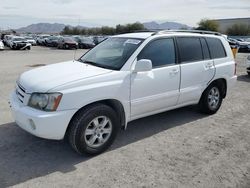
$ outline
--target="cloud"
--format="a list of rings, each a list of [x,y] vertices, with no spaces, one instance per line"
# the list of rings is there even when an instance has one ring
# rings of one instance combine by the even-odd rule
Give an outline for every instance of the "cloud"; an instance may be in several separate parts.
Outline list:
[[[85,22],[92,23],[95,25],[105,25],[114,26],[119,23],[123,24],[137,21],[144,22],[158,20],[172,20],[193,26],[195,26],[204,17],[212,19],[223,18],[230,18],[245,17],[249,15],[250,7],[249,0],[173,0],[154,0],[153,4],[150,0],[126,0],[122,1],[116,0],[92,0],[88,1],[78,0],[41,0],[37,1],[31,0],[1,0],[0,13],[0,27],[17,27],[20,25],[26,26],[27,23],[48,22],[56,22],[70,24],[74,25],[79,23],[82,24]],[[7,20],[6,16],[3,19],[3,15],[10,15],[10,16]],[[16,18],[13,17],[15,13]]]
[[[16,6],[4,6],[3,9],[12,10],[18,9],[18,7]]]
[[[238,6],[224,5],[221,5],[217,6],[212,6],[208,8],[214,9],[218,9],[233,10],[246,10],[250,11],[250,6]]]
[[[74,1],[72,0],[53,0],[51,1],[57,4],[65,4],[72,3]]]

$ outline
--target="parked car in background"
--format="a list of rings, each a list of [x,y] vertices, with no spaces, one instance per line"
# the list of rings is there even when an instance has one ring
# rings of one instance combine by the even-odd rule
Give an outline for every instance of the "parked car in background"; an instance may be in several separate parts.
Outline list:
[[[58,49],[77,49],[78,47],[78,43],[71,37],[60,37],[58,41]]]
[[[239,52],[244,53],[250,53],[250,38],[246,39],[243,41],[239,43]]]
[[[239,42],[236,40],[231,38],[227,38],[228,41],[230,46],[232,49],[235,48],[239,48]]]
[[[25,38],[27,42],[31,44],[33,46],[37,45],[36,44],[36,42],[34,38],[30,36],[26,36],[23,38]]]
[[[4,44],[2,40],[0,40],[0,50],[4,50]]]
[[[236,47],[238,48],[238,52],[243,53],[250,53],[250,39],[244,39],[246,40],[240,39],[238,39],[228,38],[228,41],[230,45],[232,48],[236,48]]]
[[[51,36],[45,39],[45,46],[52,47],[57,47],[58,45],[58,43],[60,36]]]
[[[202,112],[208,114],[214,114],[220,109],[222,102],[231,88],[236,82],[236,64],[230,47],[226,39],[217,33],[193,31],[177,32],[162,31],[160,32],[151,32],[124,34],[111,37],[84,54],[80,59],[42,67],[23,73],[16,82],[16,88],[11,95],[10,103],[13,116],[20,127],[34,135],[44,138],[59,140],[67,138],[73,149],[79,153],[97,154],[106,150],[113,142],[120,128],[126,129],[128,122],[151,115],[189,105],[197,105]],[[62,46],[66,44],[65,41],[73,39],[63,38]]]
[[[94,36],[93,39],[93,41],[96,45],[100,43],[108,38],[108,36]]]
[[[10,47],[10,45],[11,39],[15,36],[11,35],[5,35],[3,41],[6,46]]]
[[[246,69],[249,76],[250,76],[250,54],[247,58],[246,62],[247,68]]]
[[[11,39],[10,44],[10,46],[9,47],[14,50],[27,50],[25,49],[30,50],[31,48],[31,44],[27,42],[27,40],[23,37],[15,36]]]
[[[45,39],[51,36],[49,35],[40,35],[39,37],[38,35],[37,41],[36,41],[38,45],[45,45]]]
[[[92,38],[90,37],[81,37],[83,38],[79,38],[77,42],[78,42],[78,47],[81,49],[88,49],[92,48],[97,44],[94,43]]]
[[[234,40],[237,40],[239,42],[245,42],[245,40],[241,38],[237,38]]]

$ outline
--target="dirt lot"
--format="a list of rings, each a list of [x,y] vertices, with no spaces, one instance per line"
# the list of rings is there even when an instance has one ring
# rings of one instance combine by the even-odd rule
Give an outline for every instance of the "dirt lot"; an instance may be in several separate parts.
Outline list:
[[[237,58],[238,66],[238,80],[236,86],[224,101],[221,110],[213,116],[205,116],[198,113],[194,107],[187,107],[138,120],[129,124],[127,131],[121,131],[116,141],[109,151],[95,157],[83,157],[76,154],[65,141],[51,141],[37,138],[18,128],[11,117],[8,105],[8,95],[14,87],[16,78],[24,71],[30,69],[33,65],[53,63],[73,59],[74,51],[53,50],[39,47],[35,47],[30,51],[8,51],[0,52],[0,183],[0,187],[12,186],[17,187],[144,187],[244,187],[250,187],[250,88],[250,77],[246,76],[244,60],[247,54],[239,54]],[[84,51],[79,49],[76,54],[78,58]]]

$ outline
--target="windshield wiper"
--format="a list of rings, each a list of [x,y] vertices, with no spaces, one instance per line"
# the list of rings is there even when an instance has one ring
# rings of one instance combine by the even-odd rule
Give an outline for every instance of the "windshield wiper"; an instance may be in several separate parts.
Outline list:
[[[95,66],[107,69],[116,70],[118,70],[114,67],[113,67],[106,65],[99,64],[91,61],[85,61],[81,59],[77,60],[83,63]]]

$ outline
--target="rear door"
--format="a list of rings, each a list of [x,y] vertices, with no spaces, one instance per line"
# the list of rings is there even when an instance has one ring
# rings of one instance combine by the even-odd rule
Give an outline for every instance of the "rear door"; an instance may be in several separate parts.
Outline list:
[[[210,57],[210,55],[206,41],[204,38],[194,37],[180,37],[176,38],[178,46],[179,58],[181,73],[180,96],[179,101],[178,99],[178,104],[188,104],[197,103],[204,89],[214,76],[215,72],[215,68],[213,60]]]

